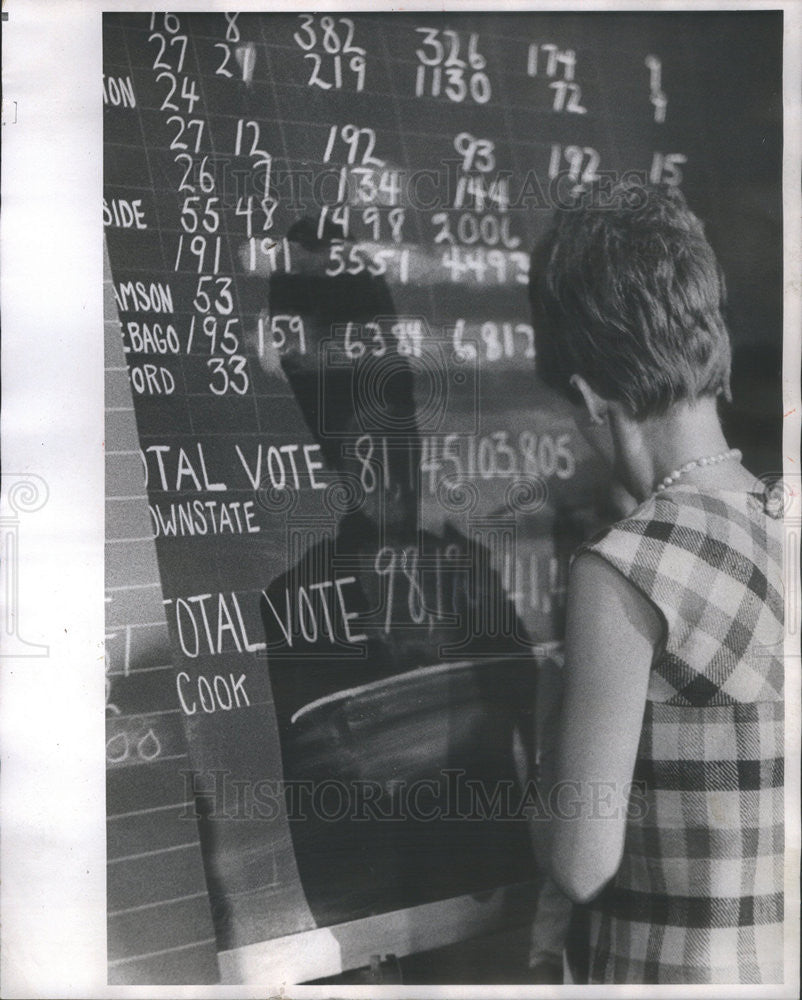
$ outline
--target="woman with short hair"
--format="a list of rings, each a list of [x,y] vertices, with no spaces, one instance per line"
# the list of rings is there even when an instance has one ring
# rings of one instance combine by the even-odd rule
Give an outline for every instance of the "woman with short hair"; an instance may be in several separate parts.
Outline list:
[[[570,393],[583,409],[589,432],[617,478],[639,504],[630,514],[581,548],[572,565],[568,599],[565,678],[549,861],[554,880],[570,898],[586,907],[589,931],[585,957],[591,983],[774,983],[783,981],[783,683],[782,522],[775,504],[724,438],[717,411],[718,397],[729,398],[730,344],[722,314],[724,287],[720,269],[699,221],[676,188],[622,183],[602,202],[592,191],[558,212],[554,226],[533,254],[530,284],[540,376]]]

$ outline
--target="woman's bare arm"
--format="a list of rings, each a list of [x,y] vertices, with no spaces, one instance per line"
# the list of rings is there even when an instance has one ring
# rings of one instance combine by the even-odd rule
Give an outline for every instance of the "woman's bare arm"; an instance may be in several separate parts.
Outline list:
[[[641,730],[651,663],[663,633],[662,619],[650,602],[603,559],[589,552],[578,557],[572,568],[568,602],[565,679],[555,783],[549,796],[552,811],[550,860],[553,877],[562,890],[575,902],[585,902],[597,895],[619,866],[623,849],[628,786],[632,779]]]

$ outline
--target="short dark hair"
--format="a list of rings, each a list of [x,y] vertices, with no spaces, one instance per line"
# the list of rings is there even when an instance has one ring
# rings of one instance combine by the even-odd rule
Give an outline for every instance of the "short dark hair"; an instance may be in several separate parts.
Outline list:
[[[529,288],[536,334],[537,368],[545,381],[567,392],[570,375],[579,373],[600,396],[620,402],[638,419],[664,413],[671,404],[704,396],[729,395],[731,352],[728,332],[722,315],[726,296],[723,274],[701,224],[677,188],[629,181],[618,185],[602,199],[594,199],[592,190],[581,192],[573,205],[557,210],[552,228],[532,252]]]

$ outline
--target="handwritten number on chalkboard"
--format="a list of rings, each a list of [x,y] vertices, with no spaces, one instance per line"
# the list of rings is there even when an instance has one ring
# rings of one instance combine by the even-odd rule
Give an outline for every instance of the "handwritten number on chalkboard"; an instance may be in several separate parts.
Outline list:
[[[180,36],[176,36],[170,40],[170,46],[172,47],[177,44],[179,45],[181,49],[180,54],[176,68],[176,72],[178,73],[182,72],[186,51],[188,39],[184,34]]]
[[[280,352],[287,348],[292,333],[294,342],[297,337],[297,345],[292,349],[302,354],[306,354],[306,340],[303,320],[301,315],[277,314],[270,317],[269,329],[270,341],[272,348]],[[267,349],[265,345],[265,318],[260,317],[258,321],[258,354],[262,357],[267,356]],[[288,327],[285,331],[284,324]]]
[[[480,334],[486,346],[487,361],[493,361],[498,360],[505,354],[499,336],[497,324],[490,322],[484,322],[481,327]]]
[[[500,218],[492,214],[485,214],[478,216],[470,212],[463,212],[456,219],[456,240],[463,245],[471,245],[481,242],[484,246],[494,247],[501,244],[508,249],[517,249],[520,245],[520,237],[510,234],[510,218],[506,214]],[[432,215],[432,223],[440,227],[434,238],[435,243],[447,242],[454,244],[455,237],[451,230],[451,218],[448,212],[439,212]]]
[[[391,629],[394,598],[394,580],[396,568],[396,554],[394,549],[387,545],[378,550],[374,559],[374,570],[378,576],[387,578],[386,590],[383,596],[386,606],[384,629],[385,634],[389,634]]]
[[[462,102],[469,91],[463,76],[463,69],[460,67],[450,67],[446,66],[445,71],[448,82],[444,90],[445,94],[454,102]]]
[[[328,15],[322,16],[317,23],[313,15],[300,15],[302,25],[293,35],[294,42],[305,52],[304,58],[312,61],[312,69],[308,82],[308,86],[316,86],[326,90],[343,88],[344,58],[347,66],[356,75],[356,90],[360,92],[364,88],[366,68],[366,49],[354,44],[354,22],[347,17],[334,18]],[[324,56],[330,57],[333,71],[333,82],[324,78]],[[318,46],[322,47],[322,52],[313,50]],[[340,35],[344,28],[344,38]]]
[[[524,285],[528,284],[529,259],[527,254],[519,250],[505,250],[478,246],[471,249],[467,249],[454,242],[441,257],[441,265],[448,270],[450,279],[455,282],[467,280],[482,284],[488,277],[500,284],[510,281]]]
[[[149,41],[157,40],[160,46],[160,49],[153,63],[152,68],[157,69],[169,70],[171,68],[169,64],[162,61],[162,58],[166,51],[166,40],[164,36],[158,33],[155,33],[149,36]]]
[[[438,478],[442,464],[437,457],[437,437],[427,435],[422,438],[421,445],[421,453],[419,467],[422,476],[428,475],[428,486],[430,495],[434,495],[436,491],[438,482],[447,480],[447,477]],[[456,435],[450,435],[445,438],[456,437]]]
[[[217,395],[221,395],[225,394],[229,386],[229,381],[227,373],[225,369],[225,360],[220,358],[211,358],[207,363],[212,372],[221,375],[222,383],[219,387],[211,380],[208,386],[212,392]]]
[[[193,112],[194,106],[200,99],[196,89],[196,82],[184,76],[182,83],[181,94],[181,98],[186,101],[188,106],[187,113],[190,114]]]
[[[558,46],[552,43],[534,44],[529,45],[527,64],[527,74],[532,77],[538,76],[541,69],[539,65],[539,56],[544,53],[546,57],[545,74],[547,78],[554,78],[562,65],[563,79],[567,81],[574,81],[576,58],[574,50],[569,49],[561,51]]]
[[[180,219],[181,225],[187,233],[195,233],[201,224],[208,233],[212,234],[216,232],[220,223],[220,214],[215,205],[220,202],[217,196],[206,199],[203,209],[202,218],[200,218],[196,206],[201,201],[200,196],[194,195],[185,197]]]
[[[323,16],[320,21],[320,25],[323,30],[322,41],[325,51],[332,55],[340,52],[341,44],[334,25],[334,19],[330,16]]]
[[[201,234],[196,234],[190,242],[190,251],[197,259],[197,273],[200,274],[206,269],[206,253],[208,246],[208,242],[205,236]],[[215,275],[219,270],[221,251],[221,236],[216,236],[213,243],[214,251],[213,261],[211,269]],[[179,239],[183,239],[183,235]]]
[[[157,758],[161,752],[161,746],[158,738],[152,728],[137,742],[137,750],[139,755],[142,760],[149,761]]]
[[[178,123],[178,130],[170,145],[171,150],[177,149],[184,150],[188,148],[186,143],[180,140],[186,129],[196,128],[196,132],[194,152],[198,153],[200,148],[205,122],[203,119],[191,119],[186,123],[182,117],[176,115],[172,115],[167,120],[167,124]]]
[[[182,72],[188,40],[186,35],[177,35],[171,38],[169,42],[170,49],[177,45],[180,49],[177,65],[174,67],[163,60],[167,52],[168,44],[167,39],[160,33],[155,32],[149,36],[149,41],[156,40],[159,45],[159,51],[152,65],[153,69],[169,70],[174,69],[176,73]]]
[[[662,89],[662,62],[659,57],[649,53],[645,58],[644,62],[649,71],[650,77],[650,100],[654,107],[654,121],[662,124],[665,120],[668,100]]]
[[[492,202],[501,213],[508,211],[510,201],[509,192],[509,179],[504,177],[496,177],[487,188],[483,177],[463,175],[458,179],[453,204],[453,208],[471,207],[478,212],[484,211],[488,202]],[[473,202],[472,206],[466,203]]]
[[[167,71],[161,71],[156,78],[157,82],[166,77],[170,82],[170,89],[161,106],[159,111],[179,111],[178,105],[174,104],[171,99],[173,96],[177,87],[177,81],[175,76],[171,73]]]
[[[188,179],[193,169],[193,158],[187,153],[178,153],[174,158],[176,163],[185,161],[187,165],[178,188],[179,192],[186,191],[195,192],[195,187],[188,183]]]
[[[530,264],[529,255],[520,251],[511,251],[509,256],[515,264],[516,268],[515,279],[516,283],[529,286],[529,270]],[[489,251],[488,254],[493,253],[497,253],[500,251]]]
[[[256,159],[255,167],[269,163],[271,159],[270,154],[264,150],[257,147],[260,140],[260,127],[257,121],[238,119],[236,132],[234,156],[245,155]],[[243,142],[246,132],[251,132],[252,136],[249,153],[243,154]]]
[[[244,217],[246,221],[246,230],[245,234],[247,239],[253,237],[253,196],[250,195],[246,197],[239,197],[235,209],[235,214],[239,217]]]
[[[333,86],[337,89],[342,88],[343,83],[341,58],[339,54],[333,57],[334,80],[333,84],[323,79],[320,75],[322,64],[322,57],[317,53],[306,53],[304,58],[313,60],[313,67],[307,85],[314,85],[328,91]],[[364,88],[366,63],[364,57],[360,55],[354,55],[348,63],[349,67],[355,74],[357,78],[356,90],[360,91]]]
[[[481,71],[486,65],[486,60],[478,50],[478,34],[470,33],[467,47],[468,63],[460,57],[460,39],[458,33],[450,29],[443,30],[418,26],[415,31],[423,35],[422,46],[415,50],[419,63],[416,74],[415,96],[423,96],[427,89],[427,79],[429,93],[434,97],[438,97],[442,91],[452,102],[461,103],[469,94],[476,103],[485,103],[491,99],[491,88],[489,78]],[[465,72],[469,68],[473,71],[466,81]]]
[[[220,315],[229,315],[233,312],[234,304],[231,289],[233,278],[224,276],[216,277],[209,275],[202,275],[198,280],[195,296],[193,300],[193,306],[198,312],[206,314],[213,310]],[[208,282],[214,282],[206,291]],[[216,296],[213,301],[210,292]],[[196,239],[203,239],[203,237],[196,237]]]
[[[554,96],[553,109],[556,113],[563,111],[580,114],[587,114],[587,109],[580,104],[581,96],[581,89],[577,84],[568,82],[563,80],[550,83],[549,86],[555,92]]]
[[[470,33],[468,43],[468,61],[471,68],[475,70],[483,70],[486,66],[486,59],[478,50],[478,35],[475,33]]]
[[[236,23],[239,13],[225,13],[224,16],[227,22],[227,25],[225,38],[227,42],[236,43],[240,41],[240,34],[239,29]]]
[[[650,173],[650,182],[655,183],[662,183],[673,186],[677,186],[681,183],[683,175],[680,165],[687,163],[687,158],[684,154],[678,153],[663,154],[659,152],[654,152]]]
[[[471,76],[469,85],[471,95],[474,101],[481,104],[487,103],[491,97],[491,89],[488,77],[483,73],[475,73]]]
[[[239,349],[239,339],[232,329],[233,326],[239,323],[239,318],[233,317],[227,320],[218,344],[218,320],[216,316],[205,315],[202,326],[204,335],[210,340],[210,354],[215,354],[218,347],[223,352],[229,355],[234,355]]]
[[[397,280],[403,284],[409,281],[409,248],[385,248],[377,251],[360,244],[349,247],[347,254],[343,240],[337,240],[332,242],[329,252],[330,263],[325,272],[328,277],[336,277],[342,274],[357,275],[365,271],[376,277],[386,274],[390,264],[397,266]]]
[[[491,140],[478,138],[467,132],[461,132],[454,137],[453,144],[456,152],[463,157],[461,168],[465,173],[474,169],[483,173],[491,172],[495,167],[496,162],[494,153],[495,145]]]
[[[164,29],[170,34],[176,34],[180,29],[180,20],[176,14],[168,12],[161,15]],[[149,29],[151,32],[155,29],[157,13],[152,13],[150,18]]]
[[[598,170],[600,159],[598,152],[590,147],[580,147],[573,145],[562,147],[558,144],[552,144],[548,175],[552,179],[557,177],[561,173],[563,155],[568,162],[569,166],[568,175],[570,179],[583,184],[590,183],[598,179]]]
[[[239,395],[245,395],[249,388],[249,380],[246,369],[247,359],[240,355],[234,355],[226,358],[216,357],[208,358],[207,365],[212,373],[212,379],[209,383],[210,390],[216,395],[225,395],[230,389]],[[218,383],[214,381],[215,377],[219,377]]]
[[[354,323],[349,321],[346,325],[344,335],[344,349],[346,354],[349,359],[354,360],[363,356],[366,350],[365,345],[360,339],[354,340],[352,336],[354,328]]]
[[[456,358],[460,361],[472,360],[476,358],[477,354],[475,345],[471,343],[466,343],[464,339],[466,324],[464,319],[461,318],[457,320],[453,330],[452,341]]]
[[[331,89],[332,83],[323,80],[319,75],[322,63],[322,57],[316,53],[308,53],[303,58],[313,60],[313,68],[308,83],[310,85],[315,85],[325,90]],[[335,86],[339,87],[341,84],[341,75],[339,81],[337,71],[340,67],[339,61],[335,61]]]
[[[355,74],[357,78],[356,91],[362,91],[364,87],[366,71],[366,63],[365,56],[357,54],[352,57],[349,62],[349,67]]]
[[[226,67],[231,57],[231,51],[228,45],[224,43],[215,43],[214,48],[223,50],[222,59],[220,65],[215,69],[215,74],[228,78],[232,78],[233,75]]]
[[[372,355],[377,358],[383,357],[387,350],[387,346],[380,327],[376,322],[369,322],[365,324],[366,332],[372,332],[372,342],[378,345],[372,351]]]
[[[171,101],[177,89],[177,80],[174,74],[168,71],[164,71],[159,73],[156,78],[158,81],[166,77],[170,82],[170,89],[161,106],[160,111],[179,111],[178,106]],[[188,108],[188,113],[191,114],[195,104],[199,99],[196,89],[195,81],[190,81],[188,77],[184,77],[182,81],[181,96],[187,102]]]
[[[212,192],[215,188],[215,181],[214,174],[205,167],[208,161],[208,156],[204,156],[201,162],[198,173],[198,180],[202,192],[207,194]]]
[[[422,624],[426,617],[427,610],[423,590],[420,583],[420,571],[418,565],[418,549],[414,546],[402,549],[402,569],[408,582],[407,605],[410,618],[414,624]]]
[[[374,166],[380,168],[384,166],[384,161],[372,156],[376,142],[376,132],[371,128],[361,128],[352,124],[346,124],[339,127],[335,125],[331,126],[322,162],[328,162],[331,158],[336,140],[339,136],[348,148],[347,163],[350,165],[356,163],[361,140],[364,135],[365,147],[361,154],[360,163],[364,166]]]
[[[343,54],[358,54],[362,56],[366,55],[365,49],[359,46],[353,45],[355,27],[352,19],[345,17],[341,17],[338,21],[346,27],[346,38],[342,48]]]
[[[437,435],[425,435],[422,440],[420,472],[428,475],[428,489],[430,494],[435,495],[439,483],[458,483],[465,478],[473,479],[478,475],[481,479],[512,478],[523,475],[547,478],[570,479],[576,472],[576,461],[571,448],[571,434],[565,433],[556,436],[525,431],[519,434],[517,441],[510,441],[510,431],[502,429],[482,435],[446,435],[441,441]]]
[[[416,55],[421,63],[427,66],[438,66],[443,62],[445,53],[444,48],[439,38],[439,29],[420,27],[415,30],[425,36],[422,44],[431,47],[434,52],[430,55],[422,48],[416,49]]]
[[[534,339],[534,329],[528,324],[520,323],[515,326],[515,332],[524,336],[527,342],[524,354],[524,357],[528,359],[534,359],[536,355]]]
[[[302,23],[300,29],[293,34],[293,38],[298,46],[307,51],[314,48],[316,44],[316,34],[313,27],[315,18],[311,15],[300,15]],[[304,33],[303,37],[301,32]]]
[[[189,196],[185,198],[181,213],[180,221],[182,226],[186,232],[194,233],[198,227],[198,216],[194,205],[190,204],[192,202],[196,203],[200,201],[199,196]]]
[[[179,130],[170,145],[170,149],[176,149],[185,150],[188,148],[186,143],[181,141],[181,137],[185,130],[185,124],[182,118],[174,115],[167,119],[167,123],[177,122],[179,126]]]
[[[346,205],[339,205],[330,210],[329,206],[323,205],[320,212],[317,228],[317,236],[319,240],[323,240],[326,225],[326,221],[330,213],[332,222],[340,228],[343,234],[344,238],[348,239],[350,235],[350,219],[351,213],[350,206]],[[374,240],[378,242],[379,237],[374,235]],[[377,212],[378,216],[378,210],[372,209]]]
[[[403,241],[403,227],[405,219],[405,210],[399,207],[393,208],[385,213],[375,206],[362,210],[362,223],[372,228],[372,238],[374,243],[380,243],[382,234],[382,223],[385,219],[389,225],[391,238],[396,244]],[[331,216],[336,221],[337,209]],[[348,206],[341,206],[340,208],[348,212]],[[348,228],[345,224],[344,229],[347,237]]]
[[[480,328],[480,336],[485,347],[483,360],[494,361],[505,359],[513,359],[520,356],[520,344],[523,340],[523,357],[528,360],[535,359],[534,331],[530,324],[505,322],[499,324],[493,321],[485,321]],[[467,324],[465,318],[459,318],[452,330],[452,342],[456,356],[461,360],[472,360],[477,358],[477,349],[475,344],[464,341]]]
[[[365,49],[354,44],[355,25],[352,19],[344,17],[336,18],[327,15],[320,18],[319,26],[322,30],[321,42],[325,52],[332,55],[340,53],[366,55]],[[315,19],[313,15],[304,14],[300,16],[302,24],[300,29],[292,35],[294,40],[304,51],[311,51],[319,43],[315,27]],[[345,40],[340,39],[337,29],[337,23],[345,27]]]
[[[384,170],[381,174],[378,187],[379,192],[385,199],[384,204],[397,205],[401,194],[401,186],[398,172],[394,170]],[[389,214],[389,219],[395,240],[396,226],[394,219],[400,219],[397,230],[398,234],[397,242],[401,240],[400,229],[403,224],[404,210],[400,208],[394,208]]]
[[[254,196],[239,197],[235,210],[235,214],[240,217],[244,217],[246,221],[246,237],[250,239],[253,235],[254,210],[253,203]],[[274,215],[279,203],[274,197],[268,196],[258,201],[263,216],[262,229],[264,233],[273,227]]]
[[[157,735],[151,726],[146,733],[138,738],[133,734],[124,730],[116,733],[106,741],[106,758],[108,763],[121,763],[128,759],[135,748],[137,759],[148,762],[154,760],[160,756],[162,748]]]

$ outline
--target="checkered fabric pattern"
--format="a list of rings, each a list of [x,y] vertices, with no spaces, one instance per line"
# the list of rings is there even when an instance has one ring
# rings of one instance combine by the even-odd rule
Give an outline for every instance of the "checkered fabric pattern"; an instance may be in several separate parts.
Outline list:
[[[763,497],[756,494],[703,493],[693,486],[676,484],[646,501],[631,515],[582,548],[602,556],[645,594],[665,619],[665,644],[652,667],[629,807],[623,861],[614,879],[590,906],[590,983],[778,983],[783,981],[783,677],[782,522],[771,518]]]

